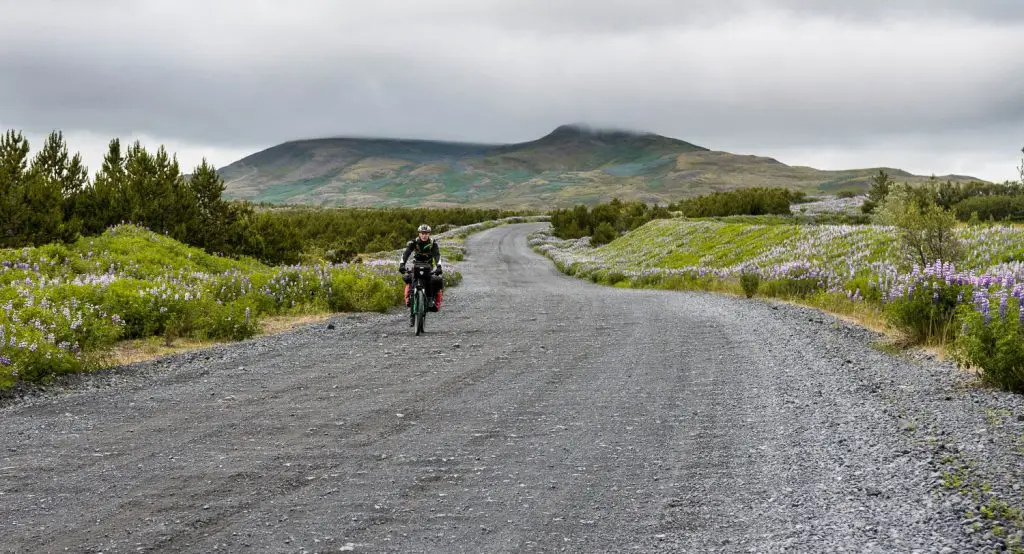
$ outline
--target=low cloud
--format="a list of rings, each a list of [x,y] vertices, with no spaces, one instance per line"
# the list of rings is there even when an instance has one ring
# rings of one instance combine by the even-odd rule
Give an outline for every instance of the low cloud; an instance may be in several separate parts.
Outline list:
[[[715,149],[757,154],[792,153],[794,163],[833,160],[853,166],[916,164],[946,174],[952,166],[991,180],[1016,178],[1015,164],[1024,140],[1024,63],[1024,2],[839,2],[724,0],[717,3],[643,0],[612,2],[438,0],[430,2],[377,1],[364,6],[323,1],[210,3],[100,1],[80,4],[41,0],[12,6],[0,26],[1,124],[41,135],[56,127],[83,137],[144,136],[191,151],[250,152],[296,138],[345,135],[502,142],[533,139],[562,123],[577,121],[658,132]]]

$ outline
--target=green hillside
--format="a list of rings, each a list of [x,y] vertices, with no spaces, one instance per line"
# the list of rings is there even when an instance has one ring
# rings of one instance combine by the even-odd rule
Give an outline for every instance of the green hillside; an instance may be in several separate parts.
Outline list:
[[[710,192],[756,186],[782,186],[814,193],[866,188],[878,168],[827,171],[785,165],[771,158],[716,151],[676,139],[651,133],[592,129],[577,125],[563,125],[538,140],[514,144],[483,144],[391,139],[332,138],[292,141],[252,154],[219,170],[226,183],[225,198],[280,204],[363,207],[437,207],[470,206],[513,209],[539,209],[605,202],[613,198],[666,203]],[[895,180],[915,182],[926,178],[883,167]],[[942,179],[966,180],[970,177],[949,176]]]

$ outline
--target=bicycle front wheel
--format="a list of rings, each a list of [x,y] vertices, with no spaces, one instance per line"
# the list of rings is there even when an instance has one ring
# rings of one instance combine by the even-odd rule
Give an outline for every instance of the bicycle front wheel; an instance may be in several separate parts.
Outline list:
[[[416,335],[424,334],[424,321],[426,316],[427,308],[426,296],[423,289],[418,289],[416,296],[416,305],[415,316],[416,320],[415,324],[416,328]]]

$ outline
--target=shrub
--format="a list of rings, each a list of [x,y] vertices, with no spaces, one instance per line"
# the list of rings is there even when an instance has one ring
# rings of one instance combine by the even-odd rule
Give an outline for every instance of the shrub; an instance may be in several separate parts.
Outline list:
[[[759,273],[756,268],[744,268],[741,273],[740,278],[740,284],[747,298],[752,298],[756,293],[760,284],[761,278]]]
[[[909,340],[916,344],[946,344],[955,339],[957,335],[957,307],[961,305],[965,294],[970,293],[970,287],[966,285],[947,284],[943,281],[935,279],[917,282],[902,295],[892,299],[883,307],[883,315],[889,324],[907,334]]]
[[[1013,392],[1024,393],[1024,327],[1020,320],[1020,305],[1018,299],[1010,297],[1002,314],[990,314],[986,305],[980,312],[969,305],[962,306],[959,314],[963,326],[955,342],[952,354],[955,360],[962,366],[973,366],[981,368],[981,378],[987,383]]]
[[[602,222],[595,228],[590,241],[591,246],[599,246],[610,242],[617,238],[618,234],[612,226],[607,222]]]
[[[823,284],[818,277],[810,278],[805,278],[794,277],[790,278],[775,279],[761,283],[765,296],[785,298],[789,297],[801,298],[806,297],[819,291],[823,288]]]
[[[799,202],[805,198],[805,193],[778,187],[754,187],[745,189],[713,193],[681,201],[668,207],[669,210],[682,212],[687,218],[739,215],[792,215],[790,204]]]
[[[246,302],[242,301],[229,304],[217,305],[215,309],[203,313],[201,327],[201,331],[196,337],[200,338],[231,340],[240,340],[254,336],[258,331],[258,319],[252,312],[251,308]]]
[[[969,221],[973,219],[981,220],[1012,221],[1024,221],[1024,196],[1014,195],[993,195],[991,196],[976,196],[965,199],[952,206],[957,218],[961,221]]]
[[[671,214],[666,208],[637,201],[623,202],[615,198],[610,203],[599,204],[590,208],[584,205],[578,205],[572,208],[554,210],[549,213],[553,236],[564,239],[573,239],[596,235],[602,223],[608,224],[614,233],[611,240],[620,233],[635,229],[654,219],[670,218]],[[600,236],[607,236],[607,230],[602,229]],[[598,245],[592,240],[591,244]]]
[[[401,277],[396,275],[388,278],[367,278],[356,270],[335,271],[331,277],[331,284],[326,306],[332,311],[371,311],[384,312],[390,307],[400,303],[402,299]]]

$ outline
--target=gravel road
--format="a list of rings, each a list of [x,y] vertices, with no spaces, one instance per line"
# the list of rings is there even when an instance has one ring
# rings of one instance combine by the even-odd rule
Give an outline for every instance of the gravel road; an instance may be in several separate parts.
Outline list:
[[[470,237],[462,285],[449,289],[443,311],[428,318],[426,336],[415,337],[406,313],[339,315],[326,324],[117,369],[44,394],[4,402],[0,417],[0,550],[14,552],[811,552],[986,552],[1014,543],[1016,530],[980,516],[982,507],[1024,506],[1024,402],[1020,396],[979,387],[952,365],[925,357],[894,357],[871,346],[874,334],[811,309],[706,294],[607,288],[564,276],[526,244],[528,234],[546,223],[501,226]]]

